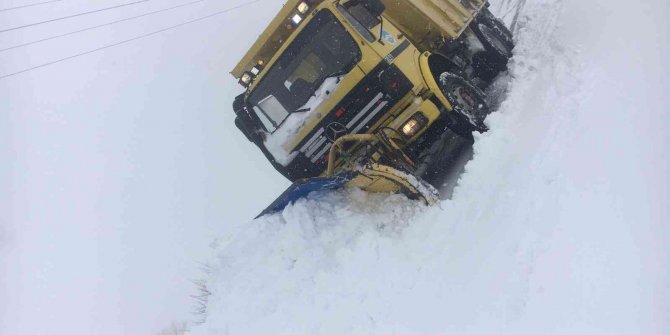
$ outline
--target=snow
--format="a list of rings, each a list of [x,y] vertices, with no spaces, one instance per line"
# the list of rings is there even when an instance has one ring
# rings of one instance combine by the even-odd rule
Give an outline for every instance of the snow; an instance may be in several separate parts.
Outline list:
[[[341,78],[339,77],[326,78],[326,79],[303,106],[297,109],[298,112],[291,113],[275,132],[268,135],[264,143],[268,150],[279,164],[286,166],[297,156],[298,152],[289,152],[290,148],[285,147],[295,139],[295,135],[299,133],[309,118],[317,114],[319,106],[334,92]]]
[[[283,213],[225,227],[214,244],[206,278],[209,292],[205,324],[192,330],[192,334],[552,334],[667,334],[670,329],[670,230],[667,219],[670,214],[670,151],[668,97],[669,88],[667,54],[669,4],[662,1],[633,6],[621,1],[538,0],[494,3],[493,9],[516,21],[518,45],[509,75],[499,80],[498,85],[507,88],[502,106],[488,121],[491,131],[476,138],[474,159],[467,166],[452,199],[429,209],[398,196],[370,195],[355,191],[315,194],[287,208]]]

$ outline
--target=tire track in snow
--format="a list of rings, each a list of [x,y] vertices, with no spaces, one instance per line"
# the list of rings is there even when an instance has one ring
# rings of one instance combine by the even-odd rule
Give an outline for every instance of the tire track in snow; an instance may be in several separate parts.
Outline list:
[[[486,148],[505,141],[512,136],[521,143],[531,143],[514,149],[520,160],[524,155],[536,155],[530,161],[529,171],[516,172],[515,158],[508,160],[509,166],[497,166],[502,175],[511,176],[510,180],[520,180],[514,174],[527,174],[528,180],[523,188],[514,192],[557,195],[562,194],[559,171],[554,168],[560,156],[556,138],[566,137],[566,130],[573,129],[574,120],[569,113],[579,104],[573,99],[565,99],[579,91],[580,81],[574,74],[580,72],[572,61],[575,56],[564,50],[556,40],[556,30],[562,18],[562,0],[543,1],[529,4],[522,0],[516,3],[506,2],[513,6],[518,42],[510,73],[512,80],[507,98],[502,104],[498,113],[491,116],[491,132],[480,136],[475,145],[479,155],[475,155],[472,164],[484,169],[488,166],[495,166],[496,162],[504,161],[503,157],[495,158],[487,163],[481,162],[491,158]],[[502,197],[519,198],[519,206],[524,212],[506,219],[505,224],[518,220],[517,226],[506,228],[523,233],[510,247],[509,252],[514,255],[516,266],[511,267],[506,292],[500,296],[499,303],[507,321],[512,322],[522,317],[528,303],[528,298],[536,288],[531,283],[537,259],[545,249],[543,240],[556,228],[548,225],[539,226],[531,218],[535,212],[540,217],[545,204],[553,199],[528,198],[518,194],[507,194]],[[496,189],[481,194],[490,193],[489,204],[494,207],[500,201],[499,192],[505,193],[504,189],[515,189],[514,185],[501,182],[497,185],[491,180]],[[463,178],[467,184],[470,177],[482,174],[477,170],[471,170]],[[465,197],[476,197],[467,191]],[[487,184],[487,179],[476,182]],[[471,189],[474,185],[464,185]],[[532,171],[545,171],[538,174]],[[513,129],[516,133],[507,133]],[[514,125],[526,124],[520,127]]]

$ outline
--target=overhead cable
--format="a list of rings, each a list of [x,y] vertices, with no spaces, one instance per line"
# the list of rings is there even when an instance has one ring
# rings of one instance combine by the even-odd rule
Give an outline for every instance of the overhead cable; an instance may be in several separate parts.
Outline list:
[[[0,50],[0,52],[4,52],[10,50],[35,44],[58,38],[80,33],[91,30],[120,23],[122,22],[134,20],[140,18],[183,7],[188,6],[208,0],[197,0],[188,3],[182,4],[159,10],[154,11],[139,15],[118,20],[94,26],[70,32],[66,33],[45,38],[38,40],[17,45],[5,48]]]
[[[72,18],[90,14],[119,8],[137,4],[147,2],[152,0],[140,0],[134,2],[122,4],[110,7],[100,9],[81,13],[76,14],[58,18],[48,20],[19,26],[2,30],[0,30],[0,33],[2,33],[20,29],[39,25]]]
[[[145,38],[151,36],[180,27],[227,13],[240,9],[261,1],[263,0],[253,0],[208,15],[165,28],[132,38],[111,44],[91,50],[56,60],[21,70],[16,72],[0,75],[0,80],[17,75],[52,65],[72,59],[124,44]]]
[[[30,7],[47,4],[56,2],[60,2],[64,0],[50,0],[52,1],[48,1],[37,3],[35,3],[13,7],[0,9],[0,12],[9,11],[24,8]]]

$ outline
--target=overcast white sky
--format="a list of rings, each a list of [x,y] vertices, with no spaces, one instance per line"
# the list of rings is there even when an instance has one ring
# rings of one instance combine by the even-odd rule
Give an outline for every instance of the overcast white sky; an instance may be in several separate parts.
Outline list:
[[[241,89],[228,72],[283,2],[276,0],[265,0],[238,10],[120,46],[0,80],[0,147],[3,163],[0,170],[0,236],[0,334],[151,334],[176,321],[191,317],[193,285],[199,266],[196,262],[206,255],[212,229],[230,220],[245,221],[254,216],[288,184],[235,128],[230,102]],[[0,76],[120,41],[233,7],[246,1],[208,0],[190,6],[0,53]],[[0,49],[181,4],[188,0],[151,0],[136,5],[1,33]],[[0,12],[0,30],[131,2],[120,0],[65,0],[51,4]],[[32,3],[28,0],[0,0],[0,9]]]

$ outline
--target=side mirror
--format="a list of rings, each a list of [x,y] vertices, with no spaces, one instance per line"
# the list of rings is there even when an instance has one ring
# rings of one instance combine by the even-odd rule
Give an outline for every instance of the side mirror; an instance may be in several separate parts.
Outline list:
[[[235,124],[239,130],[243,133],[248,140],[254,143],[259,139],[257,132],[259,130],[258,125],[259,120],[254,120],[253,116],[249,111],[244,101],[244,93],[235,98],[233,105],[233,109],[236,115],[235,120]]]
[[[381,0],[366,0],[368,1],[363,1],[364,7],[375,17],[379,17],[385,11],[385,7]]]

